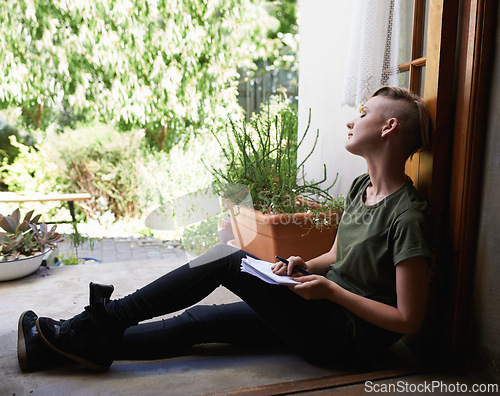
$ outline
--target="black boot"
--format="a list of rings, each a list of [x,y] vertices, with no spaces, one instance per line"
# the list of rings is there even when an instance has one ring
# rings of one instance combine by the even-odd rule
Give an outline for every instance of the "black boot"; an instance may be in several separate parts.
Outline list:
[[[38,317],[33,311],[25,311],[20,316],[18,324],[18,344],[17,346],[19,367],[24,371],[31,371],[45,369],[62,365],[74,364],[74,361],[56,352],[47,346],[39,337],[36,327],[36,321]]]
[[[36,326],[36,321],[39,317],[32,311],[26,311],[21,314],[18,323],[18,360],[20,368],[24,371],[31,371],[45,369],[61,365],[65,365],[74,364],[75,362],[65,356],[58,353],[44,343],[39,336]],[[89,299],[91,305],[101,299],[109,299],[114,289],[112,285],[103,285],[92,283],[90,285],[90,295]],[[61,325],[64,320],[60,320],[58,325]]]
[[[99,284],[91,282],[89,286],[89,305],[93,305],[101,300],[106,304],[109,300],[114,290],[114,285],[107,285]]]
[[[71,319],[62,322],[47,318],[37,318],[36,327],[41,340],[47,345],[60,354],[86,366],[95,371],[103,371],[108,369],[112,362],[115,348],[122,338],[124,329],[119,328],[106,311],[106,306],[114,289],[111,285],[101,285],[90,283],[90,305],[85,307],[85,311]]]

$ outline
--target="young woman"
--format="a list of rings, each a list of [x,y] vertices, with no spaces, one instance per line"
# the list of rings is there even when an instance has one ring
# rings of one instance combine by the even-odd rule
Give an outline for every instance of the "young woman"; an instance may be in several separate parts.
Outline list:
[[[80,314],[69,320],[61,321],[36,316],[32,311],[24,312],[19,321],[19,360],[22,368],[39,368],[63,356],[85,365],[94,370],[107,370],[115,359],[151,359],[171,356],[194,344],[214,342],[234,343],[247,342],[283,344],[310,361],[319,364],[336,365],[366,363],[405,334],[416,333],[424,318],[427,298],[430,250],[427,240],[430,230],[430,216],[427,203],[419,198],[411,181],[405,174],[405,161],[417,150],[428,145],[431,129],[428,112],[420,99],[405,89],[382,87],[362,107],[360,116],[347,124],[348,134],[345,146],[348,151],[365,159],[370,171],[354,181],[346,197],[345,209],[332,250],[307,262],[296,256],[289,257],[289,266],[279,262],[274,265],[273,272],[293,274],[300,284],[290,287],[270,285],[240,270],[241,259],[248,253],[224,245],[220,245],[193,261],[167,274],[124,298],[109,301],[111,290],[95,285],[90,305]],[[243,301],[233,304],[191,307],[221,285],[234,292]],[[137,325],[142,321],[186,308],[185,312],[172,319]],[[312,275],[295,274],[294,267],[306,268]]]

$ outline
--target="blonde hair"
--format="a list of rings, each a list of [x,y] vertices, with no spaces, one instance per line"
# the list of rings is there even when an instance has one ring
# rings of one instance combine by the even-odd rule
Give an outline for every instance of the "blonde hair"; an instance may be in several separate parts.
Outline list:
[[[422,99],[417,95],[406,89],[397,87],[384,86],[379,88],[373,93],[371,97],[380,96],[388,99],[394,102],[394,106],[385,106],[383,117],[385,118],[396,117],[402,128],[403,134],[402,147],[408,158],[418,151],[423,151],[429,149],[432,143],[433,125],[428,109]]]

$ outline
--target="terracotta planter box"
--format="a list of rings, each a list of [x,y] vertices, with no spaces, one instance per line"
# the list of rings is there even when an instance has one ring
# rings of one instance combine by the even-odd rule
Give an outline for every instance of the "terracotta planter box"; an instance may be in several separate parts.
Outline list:
[[[299,256],[306,260],[313,258],[330,250],[333,244],[336,231],[336,227],[315,228],[312,222],[313,213],[299,213],[291,215],[268,215],[245,206],[229,206],[231,225],[235,239],[229,243],[250,253],[263,260],[275,262],[276,255],[286,258],[292,255]],[[336,212],[330,215],[337,216]]]

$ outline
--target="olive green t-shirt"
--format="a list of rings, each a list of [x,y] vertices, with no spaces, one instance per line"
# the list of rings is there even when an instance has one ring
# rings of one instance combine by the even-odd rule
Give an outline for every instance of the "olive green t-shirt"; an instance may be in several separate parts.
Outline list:
[[[337,244],[337,262],[331,265],[326,277],[353,293],[396,307],[396,273],[395,266],[403,260],[417,256],[432,257],[428,241],[431,230],[430,210],[426,202],[419,197],[409,177],[405,185],[379,202],[373,205],[365,205],[366,190],[370,183],[370,175],[364,174],[355,179],[346,197],[345,210],[338,229]]]

